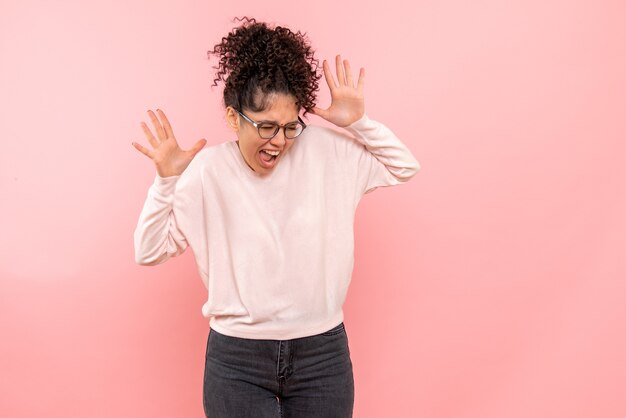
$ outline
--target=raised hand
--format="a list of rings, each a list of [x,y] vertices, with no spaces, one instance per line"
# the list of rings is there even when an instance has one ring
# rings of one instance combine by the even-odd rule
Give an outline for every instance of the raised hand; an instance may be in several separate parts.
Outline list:
[[[341,60],[341,55],[336,55],[336,70],[338,83],[336,83],[332,75],[327,61],[323,60],[323,67],[325,78],[331,93],[331,106],[327,109],[322,109],[318,107],[313,107],[313,113],[323,118],[340,127],[344,127],[349,125],[360,119],[365,114],[364,104],[363,85],[365,73],[364,68],[360,68],[359,78],[356,87],[354,84],[350,67],[348,60]]]
[[[149,142],[154,149],[150,150],[135,142],[131,142],[135,148],[153,160],[155,164],[157,172],[160,177],[167,177],[182,174],[198,152],[204,147],[207,142],[206,139],[200,139],[190,150],[182,150],[179,146],[175,138],[170,124],[162,110],[157,109],[161,122],[157,118],[155,114],[150,109],[148,112],[157,133],[157,139],[152,133],[145,123],[141,122],[143,130]]]

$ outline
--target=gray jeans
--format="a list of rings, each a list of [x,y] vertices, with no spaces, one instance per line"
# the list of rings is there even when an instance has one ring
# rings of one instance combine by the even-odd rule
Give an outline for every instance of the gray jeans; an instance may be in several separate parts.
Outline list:
[[[288,340],[260,340],[240,338],[224,335],[210,328],[206,349],[203,395],[204,412],[207,418],[348,418],[352,417],[354,398],[354,385],[352,365],[345,327],[342,323],[332,329],[316,335]]]

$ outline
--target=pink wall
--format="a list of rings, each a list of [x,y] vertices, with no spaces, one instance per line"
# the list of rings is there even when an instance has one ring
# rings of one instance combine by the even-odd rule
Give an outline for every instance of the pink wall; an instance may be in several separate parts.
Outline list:
[[[436,2],[372,1],[350,4],[327,0],[320,2],[184,2],[131,0],[108,2],[2,0],[0,7],[0,221],[0,417],[201,417],[203,360],[208,327],[199,310],[206,296],[190,252],[155,268],[134,264],[132,233],[154,173],[152,163],[131,146],[131,140],[146,143],[138,122],[148,120],[146,109],[164,108],[184,148],[205,136],[211,145],[232,137],[223,120],[219,89],[210,89],[213,71],[205,53],[233,26],[232,17],[246,14],[308,32],[321,60],[340,52],[355,67],[366,67],[366,112],[391,127],[412,149],[423,169],[408,185],[380,189],[364,197],[357,213],[355,272],[345,310],[356,381],[355,417],[502,418],[625,417],[624,384],[626,377],[626,266],[621,259],[626,248],[625,193],[626,5],[619,1],[440,1]],[[324,83],[319,105],[328,106],[330,97]]]

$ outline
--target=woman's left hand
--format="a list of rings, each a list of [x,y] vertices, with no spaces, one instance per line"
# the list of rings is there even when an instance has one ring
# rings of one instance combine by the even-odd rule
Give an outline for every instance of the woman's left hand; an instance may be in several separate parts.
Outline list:
[[[313,107],[313,113],[323,118],[340,127],[345,127],[350,125],[360,119],[365,113],[364,103],[363,86],[365,71],[363,67],[360,70],[358,81],[355,88],[349,63],[346,59],[342,61],[340,55],[336,55],[336,65],[338,84],[334,81],[327,61],[323,60],[323,67],[325,78],[331,93],[331,106],[327,109],[322,109],[318,107]]]

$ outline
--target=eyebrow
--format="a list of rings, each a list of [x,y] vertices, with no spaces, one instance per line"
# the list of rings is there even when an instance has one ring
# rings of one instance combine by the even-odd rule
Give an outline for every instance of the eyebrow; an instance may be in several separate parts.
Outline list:
[[[267,122],[265,123],[269,123],[280,124],[276,121],[272,120],[264,120],[266,119],[256,122],[258,123]],[[300,122],[300,120],[299,119],[295,119],[297,120],[293,120],[285,123],[287,124],[295,122]]]

